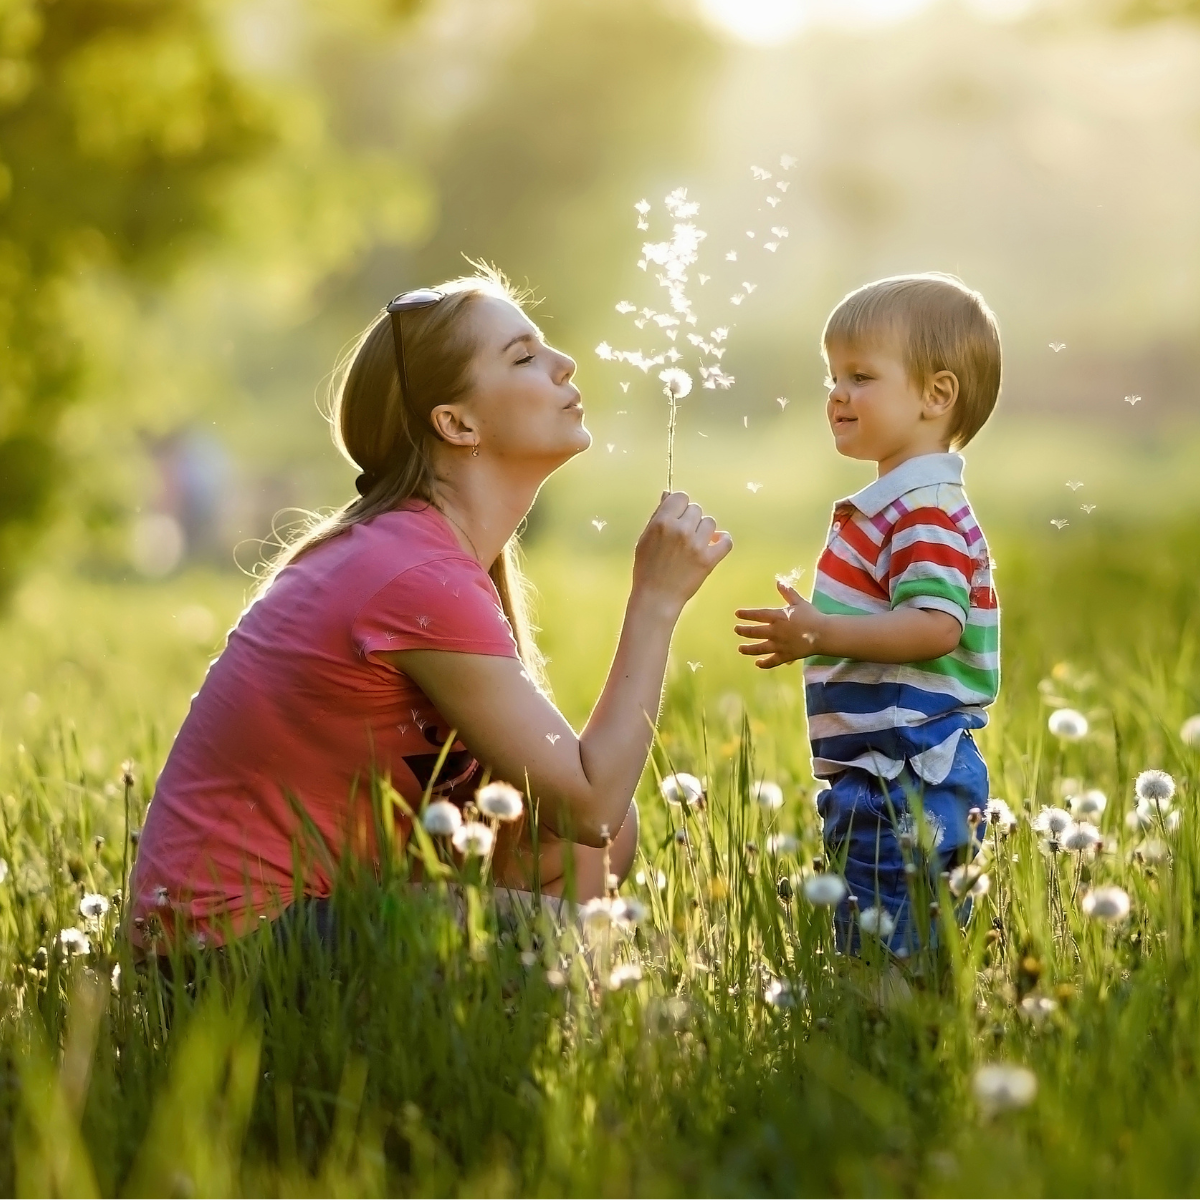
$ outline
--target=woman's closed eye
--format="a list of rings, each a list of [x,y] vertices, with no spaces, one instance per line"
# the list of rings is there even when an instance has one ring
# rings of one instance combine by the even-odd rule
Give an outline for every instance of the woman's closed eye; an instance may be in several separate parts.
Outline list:
[[[536,356],[532,353],[522,356],[515,360],[514,365],[523,365],[533,361]]]

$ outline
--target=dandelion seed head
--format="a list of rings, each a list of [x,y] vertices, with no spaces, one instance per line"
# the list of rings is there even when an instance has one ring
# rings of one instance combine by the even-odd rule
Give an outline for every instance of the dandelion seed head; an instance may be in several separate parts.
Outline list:
[[[79,907],[81,915],[91,920],[99,920],[107,914],[110,908],[110,903],[105,896],[95,893],[88,893],[81,899]]]
[[[1133,832],[1148,830],[1156,824],[1156,810],[1146,802],[1140,802],[1125,815],[1125,826]]]
[[[964,864],[954,868],[949,874],[948,886],[951,892],[957,899],[969,894],[974,898],[984,895],[990,890],[990,877],[978,864]]]
[[[703,788],[699,779],[692,774],[681,772],[665,776],[660,785],[660,792],[664,800],[672,806],[695,805],[703,798]]]
[[[619,964],[613,969],[608,980],[608,988],[612,991],[619,991],[625,988],[635,986],[642,978],[642,969],[640,965],[632,962]]]
[[[991,798],[988,802],[985,811],[988,822],[1002,834],[1006,834],[1012,831],[1017,825],[1017,816],[1002,798]]]
[[[518,789],[504,781],[493,781],[478,790],[475,797],[477,806],[484,815],[503,822],[517,821],[524,814],[524,805],[522,793]]]
[[[863,933],[877,935],[881,940],[886,941],[894,931],[895,925],[894,919],[886,909],[878,906],[871,906],[861,911],[859,915],[859,924]]]
[[[799,841],[794,835],[787,833],[778,833],[770,836],[767,840],[766,845],[768,853],[781,856],[795,854],[799,848]]]
[[[1062,808],[1051,806],[1043,806],[1033,821],[1033,828],[1045,838],[1056,840],[1073,824],[1073,818],[1070,812]]]
[[[630,928],[644,920],[648,913],[647,907],[640,901],[635,898],[629,897],[613,900],[611,910],[614,922],[623,926]]]
[[[981,1108],[988,1114],[1027,1107],[1036,1099],[1038,1088],[1037,1076],[1028,1068],[1013,1064],[996,1063],[983,1066],[977,1069],[972,1079],[972,1091]]]
[[[480,822],[472,821],[463,823],[452,835],[452,844],[457,851],[466,857],[486,857],[492,850],[494,843],[494,834],[489,826]]]
[[[1084,853],[1096,850],[1103,844],[1103,836],[1097,827],[1086,821],[1072,822],[1063,833],[1060,840],[1064,849],[1074,853]]]
[[[1049,997],[1032,994],[1025,997],[1020,1004],[1020,1013],[1034,1025],[1040,1025],[1058,1009],[1058,1002]]]
[[[672,398],[677,400],[686,397],[692,389],[692,379],[688,372],[681,369],[672,367],[661,371],[658,377],[664,384],[664,389]]]
[[[1139,799],[1156,806],[1161,811],[1165,811],[1175,794],[1176,786],[1173,777],[1167,772],[1156,769],[1141,771],[1135,782],[1135,792]]]
[[[1089,726],[1087,718],[1081,713],[1076,710],[1068,708],[1060,708],[1051,713],[1048,719],[1048,726],[1050,733],[1064,741],[1072,742],[1081,740],[1088,735]]]
[[[1104,792],[1098,789],[1089,789],[1070,797],[1068,803],[1073,814],[1077,817],[1098,817],[1104,812],[1107,806],[1107,797]]]
[[[1085,915],[1102,922],[1113,923],[1124,920],[1130,912],[1130,898],[1125,890],[1117,886],[1103,886],[1092,890],[1085,894],[1082,901],[1082,909]]]
[[[777,783],[764,780],[755,782],[751,788],[751,794],[763,809],[773,811],[781,809],[784,803],[784,796],[782,788]]]
[[[77,956],[90,954],[91,948],[90,940],[84,932],[77,928],[69,927],[61,930],[59,936],[59,944],[63,953],[70,956]]]
[[[773,1007],[779,1009],[789,1009],[795,1006],[795,996],[791,985],[786,979],[771,979],[764,989],[764,1000]]]
[[[427,833],[433,836],[450,837],[463,825],[462,813],[457,806],[446,800],[437,800],[430,803],[422,816],[422,824]]]
[[[1158,838],[1146,838],[1135,848],[1135,855],[1147,863],[1157,863],[1167,861],[1170,856],[1170,849],[1166,842]]]

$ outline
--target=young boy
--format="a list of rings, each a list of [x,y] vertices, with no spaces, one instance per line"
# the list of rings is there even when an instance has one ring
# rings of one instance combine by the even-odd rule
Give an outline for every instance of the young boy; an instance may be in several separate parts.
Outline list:
[[[758,640],[739,649],[765,669],[803,658],[814,775],[830,784],[818,800],[831,865],[842,861],[850,895],[836,913],[839,944],[853,951],[859,946],[857,923],[872,929],[901,958],[918,947],[918,916],[911,911],[906,864],[923,860],[935,875],[971,855],[988,798],[988,774],[970,731],[982,727],[999,687],[999,616],[987,546],[962,488],[963,448],[992,413],[1001,386],[1001,349],[996,319],[980,296],[953,277],[932,273],[883,279],[848,294],[829,316],[822,338],[829,385],[827,414],[838,453],[878,464],[876,481],[837,503],[809,602],[780,581],[787,608],[737,610],[737,634]],[[912,813],[918,800],[926,822],[923,838]],[[869,908],[877,909],[866,923],[854,919]]]

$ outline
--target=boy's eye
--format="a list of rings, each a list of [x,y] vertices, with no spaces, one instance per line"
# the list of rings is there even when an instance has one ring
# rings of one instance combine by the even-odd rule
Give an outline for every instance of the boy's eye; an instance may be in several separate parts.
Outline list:
[[[869,380],[871,377],[865,374],[858,373],[853,376],[854,383],[862,383]]]

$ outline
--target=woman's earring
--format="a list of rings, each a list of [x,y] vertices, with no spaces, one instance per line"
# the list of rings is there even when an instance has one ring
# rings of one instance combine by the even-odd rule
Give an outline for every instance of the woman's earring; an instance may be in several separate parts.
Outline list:
[[[471,453],[472,457],[479,457],[479,444],[477,439],[473,444]]]

